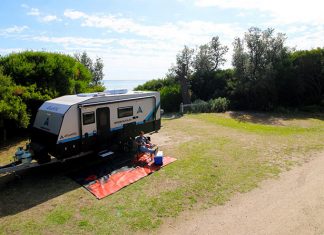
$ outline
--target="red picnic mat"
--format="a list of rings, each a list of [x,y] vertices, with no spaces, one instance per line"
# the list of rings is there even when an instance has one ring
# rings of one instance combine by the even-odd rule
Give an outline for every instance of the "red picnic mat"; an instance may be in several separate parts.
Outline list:
[[[88,190],[95,196],[99,199],[101,199],[118,191],[123,188],[158,170],[163,167],[177,160],[171,157],[165,156],[163,159],[163,165],[159,166],[155,165],[153,161],[141,166],[137,166],[134,168],[129,168],[100,178],[96,180],[93,183],[83,186]]]

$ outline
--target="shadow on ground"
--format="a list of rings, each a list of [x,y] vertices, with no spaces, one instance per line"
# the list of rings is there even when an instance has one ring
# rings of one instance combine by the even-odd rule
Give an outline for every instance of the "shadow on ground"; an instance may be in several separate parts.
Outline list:
[[[163,119],[166,120],[171,120],[180,118],[183,116],[179,113],[164,113],[162,116]]]
[[[306,120],[311,118],[320,120],[324,121],[324,113],[301,113],[287,114],[259,112],[255,112],[235,111],[231,111],[229,112],[228,112],[231,118],[238,120],[236,121],[244,122],[248,122],[260,124],[273,125],[282,125],[284,124],[280,121],[283,120],[294,120],[292,119],[302,120],[302,119]]]
[[[81,186],[67,176],[77,172],[87,171],[86,170],[99,164],[108,164],[117,167],[116,162],[125,161],[129,160],[130,155],[125,155],[121,161],[120,156],[116,155],[115,158],[102,159],[95,156],[89,156],[78,159],[71,160],[64,163],[55,163],[34,168],[15,174],[11,174],[0,177],[0,218],[10,215],[14,215],[45,202],[49,200],[71,191]]]

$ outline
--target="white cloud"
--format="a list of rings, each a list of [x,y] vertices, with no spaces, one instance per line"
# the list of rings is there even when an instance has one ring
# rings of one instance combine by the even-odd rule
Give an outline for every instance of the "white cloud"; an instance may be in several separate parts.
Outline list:
[[[93,38],[75,37],[59,37],[39,36],[31,36],[33,37],[28,36],[30,37],[25,37],[25,40],[32,40],[37,41],[50,43],[63,44],[63,46],[67,47],[71,45],[78,46],[82,46],[93,48],[98,47],[102,47],[107,46],[111,43],[115,41],[115,39],[97,39]]]
[[[263,11],[269,13],[268,17],[269,16],[273,18],[273,23],[280,24],[301,23],[322,24],[324,21],[324,17],[323,10],[324,2],[316,0],[275,0],[262,0],[264,1],[256,0],[195,0],[195,4],[200,7],[210,7],[229,8],[233,8],[247,10],[256,10]]]
[[[56,21],[60,19],[55,15],[47,15],[43,17],[42,16],[41,21],[46,22]]]
[[[18,26],[14,25],[14,26],[0,30],[0,34],[7,34],[20,33],[29,28],[29,27],[25,25],[23,26]]]
[[[69,9],[68,9],[64,11],[64,16],[68,18],[73,19],[73,20],[81,18],[87,16],[82,12]]]
[[[191,44],[191,45],[205,43],[210,40],[211,36],[219,35],[221,34],[232,39],[239,34],[243,30],[235,24],[219,24],[211,22],[201,21],[191,21],[187,22],[183,21],[179,21],[174,23],[166,23],[159,25],[149,25],[137,22],[134,20],[129,18],[125,18],[119,15],[89,15],[83,12],[73,10],[69,9],[64,12],[65,16],[71,19],[82,19],[81,24],[84,27],[101,28],[122,34],[123,33],[130,33],[136,36],[144,37],[153,40],[164,40],[172,42],[172,43],[177,42],[178,45]]]
[[[40,14],[40,12],[38,8],[30,8],[28,12],[27,11],[27,15],[35,16],[39,16]]]
[[[40,21],[46,23],[54,21],[62,21],[55,15],[47,14],[40,12],[41,11],[37,8],[33,8],[25,4],[22,4],[21,7],[27,9],[27,13],[26,14],[30,16],[35,16]]]
[[[302,26],[300,31],[296,31],[298,32],[298,34],[288,38],[287,42],[288,46],[293,47],[294,47],[298,50],[308,50],[312,48],[323,47],[324,49],[324,40],[323,42],[324,34],[324,27],[322,26],[318,26],[318,28],[312,29],[304,27],[303,28]]]
[[[236,24],[218,23],[207,21],[196,20],[188,21],[166,22],[161,24],[148,24],[143,21],[125,17],[121,14],[111,15],[112,14],[104,15],[88,14],[84,12],[69,9],[64,12],[65,17],[74,20],[78,20],[81,26],[102,29],[110,35],[114,35],[115,39],[112,46],[108,48],[102,45],[96,45],[99,47],[91,47],[91,45],[84,45],[80,47],[71,43],[66,50],[74,51],[79,50],[86,50],[89,54],[98,55],[104,59],[106,74],[112,74],[113,78],[122,79],[150,79],[164,76],[173,61],[174,62],[176,53],[182,49],[185,44],[192,47],[209,42],[213,36],[220,36],[221,42],[228,45],[232,43],[234,37],[242,35],[245,30]],[[123,71],[126,66],[128,71]]]

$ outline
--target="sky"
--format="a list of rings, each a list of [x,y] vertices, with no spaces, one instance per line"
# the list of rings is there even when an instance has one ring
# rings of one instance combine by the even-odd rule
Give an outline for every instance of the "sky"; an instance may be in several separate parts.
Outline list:
[[[221,43],[228,46],[230,50],[226,56],[227,61],[224,67],[231,67],[232,43],[235,37],[243,37],[245,32],[253,26],[263,29],[274,28],[276,33],[285,33],[287,37],[287,45],[298,50],[324,47],[324,2],[317,0],[190,0],[62,0],[49,0],[45,1],[37,0],[23,1],[15,0],[2,0],[0,11],[0,55],[27,50],[67,53],[71,55],[85,51],[94,59],[98,57],[103,58],[105,79],[112,80],[150,80],[164,77],[168,70],[175,61],[176,55],[185,45],[193,48],[209,42],[213,36],[219,36]]]

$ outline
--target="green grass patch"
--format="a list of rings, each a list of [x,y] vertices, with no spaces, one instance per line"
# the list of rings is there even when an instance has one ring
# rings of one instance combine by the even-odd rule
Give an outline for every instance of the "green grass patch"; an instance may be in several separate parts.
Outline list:
[[[46,222],[47,222],[50,224],[58,225],[62,225],[68,222],[72,217],[72,212],[68,210],[67,209],[60,206],[60,207],[55,208],[54,210],[47,214],[46,218]]]
[[[300,156],[306,158],[309,152],[323,150],[324,129],[324,121],[302,120],[304,124],[309,124],[310,128],[304,128],[298,121],[288,122],[286,126],[276,126],[242,122],[221,115],[209,114],[197,114],[163,122],[163,127],[160,134],[168,136],[167,141],[174,143],[160,148],[166,153],[177,158],[176,162],[102,200],[98,200],[83,189],[66,190],[65,194],[47,201],[14,215],[0,218],[0,223],[5,226],[0,227],[0,233],[11,234],[109,234],[125,234],[135,232],[153,232],[169,217],[176,217],[182,212],[188,210],[195,210],[225,203],[237,192],[247,192],[256,187],[264,179],[278,175],[282,169],[288,169],[297,164]],[[29,195],[51,192],[59,187],[71,187],[72,182],[66,177],[55,177],[37,185],[36,189],[31,185],[20,191],[14,190],[0,191],[0,197],[12,198],[28,189],[27,200]]]
[[[249,132],[257,134],[261,134],[284,135],[289,135],[302,134],[306,133],[313,132],[323,131],[323,126],[316,127],[306,128],[295,126],[280,126],[260,124],[248,122],[240,121],[236,120],[236,119],[219,116],[220,115],[204,114],[195,115],[191,114],[189,118],[194,118],[200,120],[209,122],[209,123],[238,130],[243,131]]]

